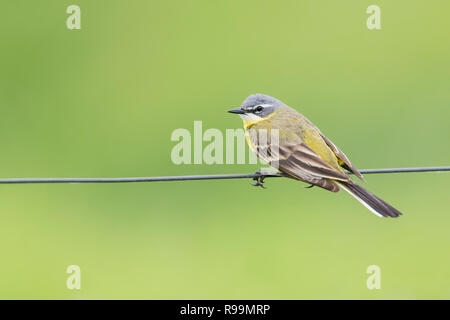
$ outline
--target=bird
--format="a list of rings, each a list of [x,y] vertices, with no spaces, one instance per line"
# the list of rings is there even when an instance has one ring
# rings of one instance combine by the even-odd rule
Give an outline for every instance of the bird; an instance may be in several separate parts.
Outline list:
[[[281,172],[284,176],[310,184],[310,187],[316,186],[332,192],[339,192],[341,188],[346,191],[373,213],[380,217],[399,217],[402,213],[351,179],[347,172],[351,172],[362,181],[366,182],[361,173],[355,168],[346,155],[309,120],[297,111],[274,97],[262,94],[252,94],[244,100],[240,107],[228,110],[229,113],[237,114],[242,118],[247,142],[251,150],[256,153],[257,157]],[[263,186],[263,175],[255,185]]]

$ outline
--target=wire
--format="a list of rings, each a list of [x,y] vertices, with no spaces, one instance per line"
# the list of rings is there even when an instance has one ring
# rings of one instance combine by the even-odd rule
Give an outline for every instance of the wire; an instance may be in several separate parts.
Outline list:
[[[285,177],[285,175],[281,173],[266,171],[262,170],[249,174],[227,174],[205,175],[175,176],[147,177],[115,178],[18,178],[0,179],[0,184],[27,184],[50,183],[125,183],[146,182],[169,181],[203,180],[239,179],[249,178],[254,179],[261,177],[269,178],[270,177]],[[396,173],[421,172],[437,172],[450,171],[450,166],[445,166],[443,167],[426,167],[404,168],[365,169],[359,171],[363,174]],[[350,174],[352,172],[346,172]]]

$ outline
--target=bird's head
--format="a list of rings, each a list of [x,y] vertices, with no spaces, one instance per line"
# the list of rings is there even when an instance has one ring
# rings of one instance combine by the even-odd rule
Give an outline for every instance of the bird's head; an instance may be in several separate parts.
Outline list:
[[[244,121],[251,122],[266,119],[270,115],[276,110],[284,105],[283,103],[275,98],[262,94],[254,94],[246,98],[240,107],[233,109],[227,111],[231,113],[239,114]]]

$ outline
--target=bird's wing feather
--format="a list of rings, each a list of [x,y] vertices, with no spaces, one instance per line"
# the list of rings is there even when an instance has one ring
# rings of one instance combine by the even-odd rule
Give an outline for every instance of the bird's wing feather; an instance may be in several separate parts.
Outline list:
[[[346,181],[350,178],[348,176],[345,172],[341,172],[337,170],[320,158],[321,157],[304,143],[300,143],[293,145],[284,145],[279,147],[279,160],[278,166],[281,171],[284,171],[298,175],[305,173],[317,178],[325,178]]]
[[[346,165],[346,169],[348,169],[353,173],[360,179],[365,182],[365,180],[362,175],[352,164],[345,154],[331,141],[324,135],[321,132],[320,134],[322,138],[325,142],[332,150],[341,161]]]
[[[273,167],[283,172],[292,178],[321,187],[333,192],[338,192],[340,189],[338,185],[333,181],[323,177],[324,176],[345,180],[349,178],[346,175],[338,172],[321,159],[317,154],[304,144],[303,147],[298,145],[294,145],[287,147],[283,147],[281,151],[277,151],[277,146],[269,144],[265,144],[263,145],[254,145],[254,149],[259,157]],[[259,142],[258,140],[254,142]]]

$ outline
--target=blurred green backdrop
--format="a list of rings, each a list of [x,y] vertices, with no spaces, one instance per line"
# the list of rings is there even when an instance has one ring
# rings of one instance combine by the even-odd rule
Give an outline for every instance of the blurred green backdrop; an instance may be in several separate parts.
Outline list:
[[[202,120],[204,128],[241,128],[241,120],[224,112],[252,93],[261,92],[277,97],[306,115],[344,150],[358,168],[450,165],[450,87],[449,1],[375,1],[381,7],[382,30],[368,31],[366,9],[373,1],[123,1],[30,1],[2,1],[0,24],[0,138],[1,144],[0,177],[102,177],[254,172],[259,165],[174,165],[170,159],[172,131],[177,128],[192,128],[194,120]],[[450,298],[450,239],[449,190],[450,172],[367,176],[368,188],[406,213],[398,220],[377,218],[346,193],[334,194],[285,179],[268,179],[267,190],[252,187],[244,180],[107,185],[0,185],[0,238],[2,258],[0,268],[0,298],[53,298],[72,299],[95,298],[205,299],[396,298]],[[81,7],[82,30],[66,29],[66,7],[75,3]],[[81,291],[66,289],[66,267],[72,264],[81,266]],[[366,267],[373,264],[381,266],[381,290],[366,289]]]

